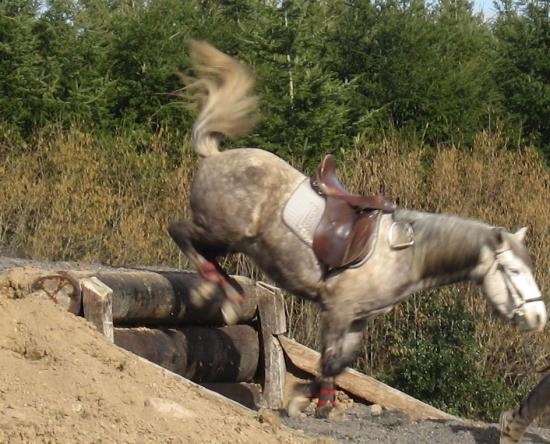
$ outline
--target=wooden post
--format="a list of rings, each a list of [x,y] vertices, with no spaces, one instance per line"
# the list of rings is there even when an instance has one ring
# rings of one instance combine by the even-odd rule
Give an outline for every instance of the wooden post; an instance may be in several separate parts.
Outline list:
[[[113,297],[113,291],[96,277],[82,279],[80,282],[83,302],[84,317],[90,322],[95,325],[98,330],[107,337],[110,342],[113,342],[113,319],[112,315]]]
[[[336,385],[342,389],[369,402],[378,404],[388,409],[402,411],[414,419],[432,419],[461,420],[455,417],[431,406],[391,387],[371,377],[352,369],[346,368],[336,379]],[[297,342],[284,336],[278,336],[285,353],[293,364],[300,369],[315,376],[320,376],[319,366],[320,354]]]
[[[263,392],[268,408],[273,409],[280,409],[284,407],[284,394],[286,374],[286,368],[283,350],[276,336],[287,332],[285,308],[283,296],[281,291],[277,289],[270,289],[259,283],[257,285],[263,289],[258,295],[258,308],[263,347],[264,373]]]

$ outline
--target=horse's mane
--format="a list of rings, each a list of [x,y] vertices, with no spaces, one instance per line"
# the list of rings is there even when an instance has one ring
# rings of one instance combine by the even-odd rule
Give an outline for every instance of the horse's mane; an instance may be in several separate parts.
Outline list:
[[[483,245],[491,246],[493,232],[492,227],[479,221],[448,214],[436,214],[400,209],[395,212],[394,218],[399,221],[408,222],[413,228],[415,240],[415,259],[420,262],[416,264],[423,272],[424,277],[446,274],[455,274],[458,269],[466,273],[478,265],[480,252]]]
[[[452,274],[457,270],[469,271],[478,264],[481,247],[485,245],[492,249],[496,249],[496,238],[497,234],[493,226],[484,223],[480,221],[449,214],[439,214],[400,209],[394,213],[395,220],[407,222],[412,226],[415,238],[415,256],[422,262],[417,265],[424,271],[424,277],[434,276],[447,273]],[[501,233],[517,257],[518,257],[531,268],[532,264],[526,248],[522,243],[517,241],[512,234],[505,231]]]

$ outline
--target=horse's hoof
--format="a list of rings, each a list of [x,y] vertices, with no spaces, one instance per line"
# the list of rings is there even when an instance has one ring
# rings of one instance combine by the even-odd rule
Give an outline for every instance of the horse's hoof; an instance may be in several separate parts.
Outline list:
[[[328,404],[323,406],[315,408],[315,416],[316,418],[329,419],[330,416],[333,409],[332,405]]]
[[[237,290],[232,284],[228,283],[227,285],[222,286],[222,288],[225,294],[225,296],[231,303],[236,304],[241,304],[244,302],[244,298],[243,293]]]
[[[213,282],[205,281],[200,281],[195,287],[190,290],[190,299],[192,304],[198,308],[204,306],[206,302],[210,301],[216,293],[217,289],[217,285]]]
[[[523,435],[526,428],[516,420],[513,415],[513,410],[503,412],[500,416],[500,444],[515,444],[519,442]]]
[[[303,418],[307,415],[303,411],[310,405],[311,401],[308,397],[298,395],[293,397],[289,402],[287,409],[287,413],[289,417],[298,418]]]
[[[323,406],[316,408],[315,413],[315,417],[318,418],[336,420],[341,420],[345,418],[345,413],[343,409],[329,403]]]
[[[240,314],[238,309],[236,305],[226,300],[222,305],[221,310],[224,321],[227,325],[232,325],[237,324],[240,318]]]

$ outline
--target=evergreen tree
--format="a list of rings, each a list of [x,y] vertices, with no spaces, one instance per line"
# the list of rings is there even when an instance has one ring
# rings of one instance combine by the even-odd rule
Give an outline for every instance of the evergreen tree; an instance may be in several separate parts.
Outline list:
[[[429,142],[442,142],[459,138],[468,140],[486,123],[488,114],[499,104],[491,82],[491,56],[492,40],[489,30],[477,16],[473,15],[470,4],[463,1],[443,1],[430,8],[423,0],[414,0],[410,2],[357,0],[349,3],[349,7],[341,16],[333,36],[336,57],[334,62],[342,79],[356,79],[358,95],[354,103],[355,123],[359,131],[373,132],[391,125],[399,129],[419,134]]]
[[[496,80],[504,98],[504,104],[510,119],[521,127],[528,141],[540,147],[546,158],[550,160],[550,2],[546,0],[534,0],[514,3],[510,0],[506,0],[498,4],[498,12],[494,27],[498,43],[498,51]]]
[[[348,146],[350,142],[349,112],[353,86],[339,79],[326,63],[325,55],[329,47],[327,30],[332,24],[330,1],[298,0],[263,5],[259,20],[248,28],[246,52],[259,78],[259,91],[262,97],[264,121],[251,139],[253,143],[271,150],[284,157],[290,156],[310,164],[315,164],[324,153],[337,151]]]
[[[33,126],[34,116],[41,104],[41,98],[44,93],[44,85],[41,81],[42,71],[36,52],[38,43],[33,31],[38,11],[38,2],[33,0],[6,0],[0,3],[0,116],[5,122],[13,124],[22,131],[30,132]]]

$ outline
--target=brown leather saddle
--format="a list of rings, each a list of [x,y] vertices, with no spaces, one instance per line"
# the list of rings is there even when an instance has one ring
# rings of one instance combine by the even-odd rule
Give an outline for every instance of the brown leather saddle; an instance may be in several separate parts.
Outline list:
[[[381,195],[365,196],[349,193],[339,181],[336,176],[335,162],[333,155],[326,155],[321,164],[315,176],[311,178],[312,188],[320,195],[326,199],[326,208],[315,231],[313,239],[313,249],[319,261],[326,265],[330,269],[345,268],[358,262],[369,254],[374,245],[378,218],[382,213],[393,212],[397,207],[395,203]]]

